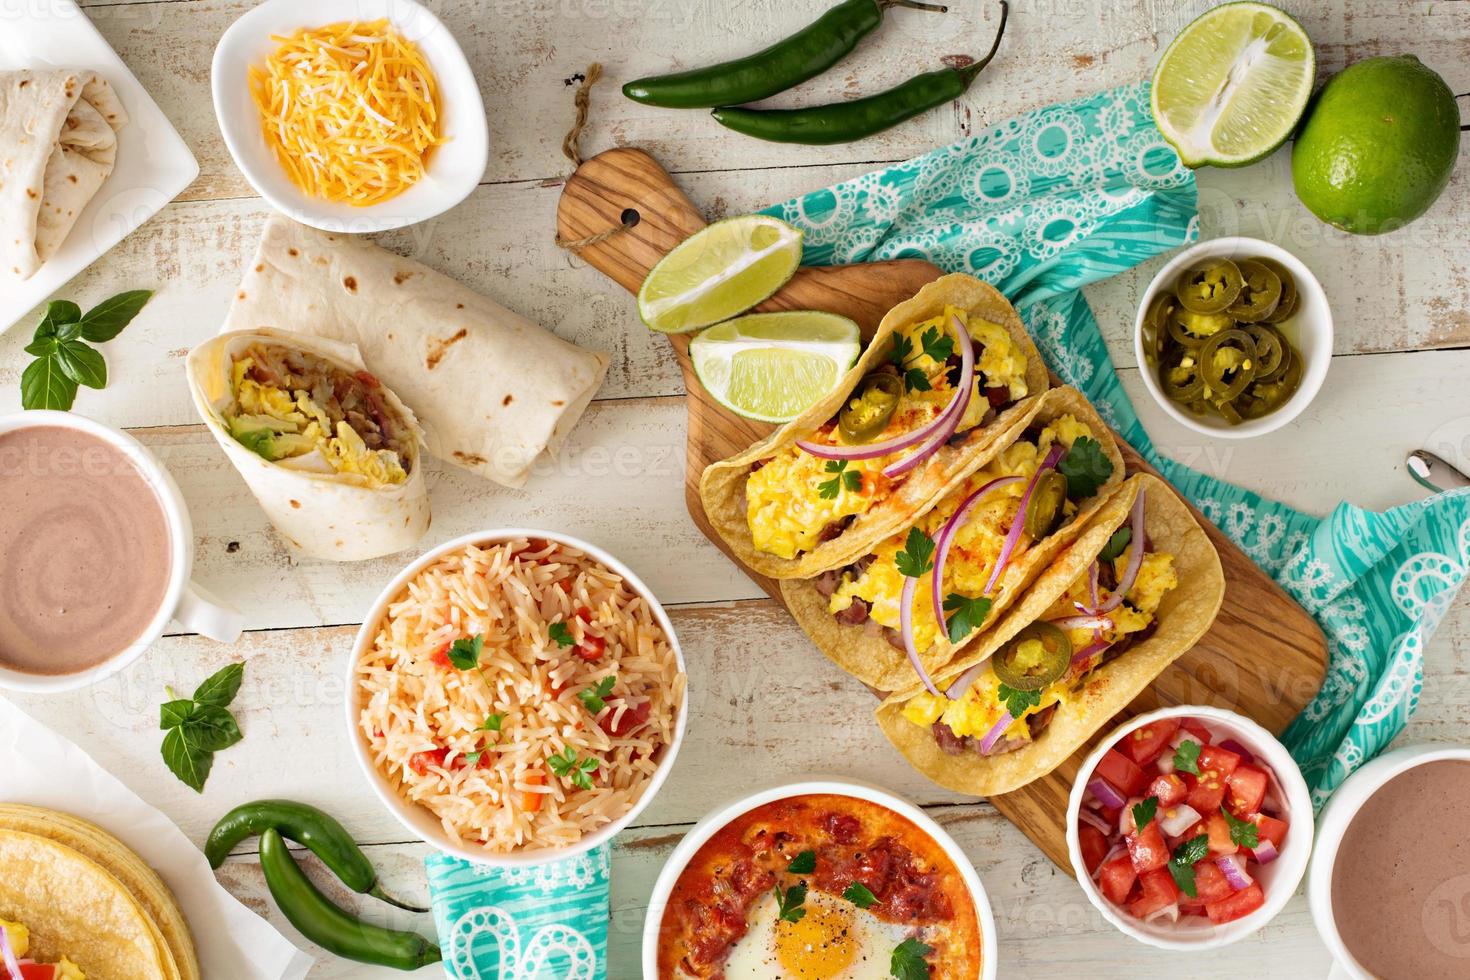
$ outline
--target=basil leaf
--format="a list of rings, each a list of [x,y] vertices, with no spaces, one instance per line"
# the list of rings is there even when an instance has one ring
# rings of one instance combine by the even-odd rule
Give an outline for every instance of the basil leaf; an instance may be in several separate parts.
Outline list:
[[[106,362],[100,353],[81,341],[71,340],[60,344],[55,356],[63,372],[76,383],[95,389],[105,388],[107,381],[107,373]]]
[[[200,749],[209,752],[219,751],[238,743],[243,736],[233,715],[224,707],[206,704],[199,707],[182,728],[185,738]]]
[[[43,335],[39,330],[34,340],[23,348],[25,352],[39,358],[43,358],[53,355],[60,348],[60,341],[54,332]]]
[[[180,780],[200,794],[212,767],[213,753],[199,747],[186,738],[182,726],[170,730],[165,737],[162,746],[162,755],[167,766]]]
[[[165,703],[160,706],[160,729],[165,730],[175,728],[187,722],[194,712],[195,702],[189,699],[177,699]]]
[[[78,389],[78,384],[64,373],[57,357],[47,356],[35,360],[24,370],[21,380],[22,407],[27,410],[69,410],[73,405]]]
[[[34,337],[39,338],[46,336],[58,336],[64,327],[79,328],[82,314],[77,304],[67,300],[53,300],[48,305],[42,319],[38,324]],[[77,329],[68,330],[68,335],[65,339],[76,336]]]
[[[192,698],[201,705],[213,705],[225,708],[234,700],[241,686],[245,664],[241,661],[226,666],[200,684]]]
[[[81,336],[92,343],[106,342],[117,336],[133,319],[152,295],[152,290],[132,290],[117,295],[103,301],[80,318]]]

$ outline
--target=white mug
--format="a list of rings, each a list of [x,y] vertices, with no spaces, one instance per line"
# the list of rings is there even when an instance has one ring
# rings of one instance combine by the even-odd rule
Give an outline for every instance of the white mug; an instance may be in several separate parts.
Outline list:
[[[120,671],[138,658],[162,634],[171,620],[176,620],[184,629],[227,644],[238,639],[243,629],[243,615],[191,581],[194,556],[194,537],[190,517],[181,493],[166,468],[140,443],[128,434],[74,413],[55,411],[31,411],[0,417],[0,434],[33,427],[52,426],[78,430],[102,440],[123,453],[139,470],[156,494],[168,526],[171,554],[170,576],[164,598],[148,626],[135,642],[106,660],[76,673],[45,675],[16,671],[0,665],[0,687],[35,693],[51,693],[83,687]]]
[[[1433,744],[1400,748],[1386,753],[1361,767],[1338,788],[1319,817],[1316,833],[1316,844],[1309,871],[1307,892],[1312,916],[1319,934],[1333,956],[1334,962],[1328,980],[1380,980],[1361,965],[1347,948],[1338,930],[1332,905],[1332,878],[1338,850],[1349,825],[1370,797],[1396,776],[1420,765],[1443,760],[1470,761],[1470,747]]]

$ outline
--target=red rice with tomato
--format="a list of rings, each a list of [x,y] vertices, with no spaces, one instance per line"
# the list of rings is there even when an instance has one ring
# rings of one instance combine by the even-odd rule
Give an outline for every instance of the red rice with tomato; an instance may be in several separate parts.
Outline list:
[[[579,550],[554,542],[520,539],[447,553],[415,576],[389,605],[372,643],[355,666],[362,702],[359,725],[376,765],[403,798],[433,811],[448,834],[499,851],[566,846],[628,813],[645,791],[674,735],[686,682],[670,642],[648,602],[615,573]],[[484,635],[478,668],[459,669],[451,660],[454,641]],[[579,693],[596,691],[610,676],[614,680],[598,711]],[[582,768],[567,772],[568,748]],[[576,771],[584,771],[590,788],[576,786]]]

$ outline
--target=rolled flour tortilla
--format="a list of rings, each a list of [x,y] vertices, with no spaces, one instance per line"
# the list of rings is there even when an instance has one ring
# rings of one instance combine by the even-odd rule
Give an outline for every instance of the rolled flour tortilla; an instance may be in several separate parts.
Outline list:
[[[423,425],[429,453],[511,488],[523,486],[538,458],[556,453],[599,387],[608,365],[608,355],[579,348],[445,275],[356,237],[318,232],[277,215],[267,220],[258,253],[250,264],[225,321],[225,330],[249,330],[273,326],[355,345],[372,371],[412,406]]]
[[[408,479],[402,483],[371,486],[365,478],[335,472],[316,454],[271,462],[242,444],[231,433],[223,415],[234,406],[233,366],[236,355],[258,342],[275,344],[316,355],[350,374],[366,370],[357,351],[349,345],[277,330],[263,329],[222,334],[193,349],[187,359],[187,374],[196,409],[275,527],[295,549],[310,557],[340,561],[356,561],[398,552],[414,545],[430,527],[430,509],[419,448],[423,433],[412,412],[386,387],[379,389],[385,406],[406,421],[414,436],[402,461]]]
[[[114,169],[117,147],[116,133],[127,121],[127,116],[110,85],[94,72],[74,69],[0,71],[0,267],[7,276],[28,279],[59,249],[80,214]]]

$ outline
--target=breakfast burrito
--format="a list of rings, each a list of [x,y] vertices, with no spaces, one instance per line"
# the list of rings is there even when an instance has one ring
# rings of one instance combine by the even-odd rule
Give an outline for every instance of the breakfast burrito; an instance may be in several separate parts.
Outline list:
[[[508,487],[524,486],[536,461],[556,453],[600,386],[609,362],[607,354],[581,349],[439,272],[359,238],[316,231],[276,215],[267,220],[261,243],[228,313],[224,330],[286,329],[356,346],[368,367],[411,406],[422,423],[429,453]]]
[[[1150,475],[1135,475],[1110,496],[1078,536],[989,633],[984,633],[927,684],[889,697],[876,712],[881,729],[915,767],[941,786],[970,795],[990,796],[1014,790],[1054,770],[1208,630],[1224,597],[1224,577],[1216,550],[1183,501],[1165,483]]]
[[[275,526],[294,548],[311,557],[342,561],[366,559],[400,551],[416,543],[429,527],[430,511],[420,453],[422,433],[412,412],[365,367],[352,346],[271,329],[226,333],[195,348],[188,356],[187,373],[196,408]]]
[[[0,72],[0,262],[8,275],[27,280],[55,253],[70,232],[80,214],[113,171],[117,150],[116,132],[127,123],[127,116],[108,82],[93,72],[80,69],[26,69]]]
[[[929,284],[885,315],[865,353],[832,393],[748,451],[706,467],[699,488],[707,517],[738,559],[756,572],[776,578],[806,578],[842,564],[915,520],[986,460],[988,447],[1022,428],[1049,384],[1046,368],[1014,309],[995,289],[973,277],[954,273]]]
[[[1080,392],[1068,387],[1046,391],[1022,428],[989,445],[980,464],[913,523],[900,526],[870,548],[811,579],[783,579],[782,594],[791,613],[826,656],[867,685],[885,691],[904,690],[920,681],[911,657],[929,674],[941,670],[957,651],[995,623],[1032,581],[1067,547],[1110,493],[1123,482],[1124,464],[1109,430]]]

